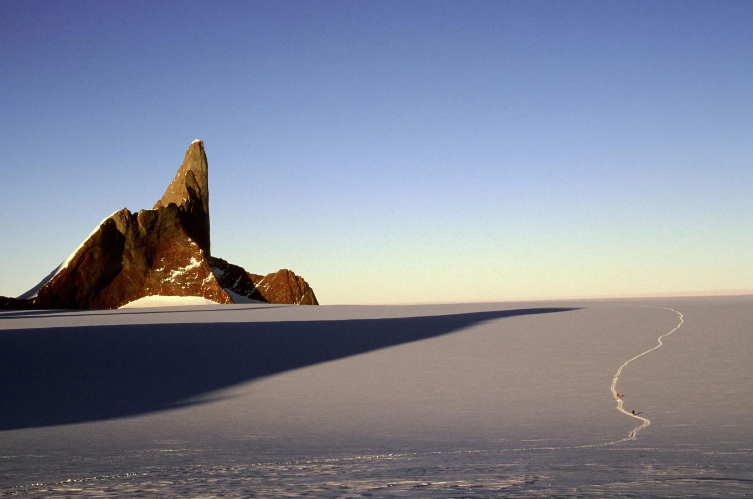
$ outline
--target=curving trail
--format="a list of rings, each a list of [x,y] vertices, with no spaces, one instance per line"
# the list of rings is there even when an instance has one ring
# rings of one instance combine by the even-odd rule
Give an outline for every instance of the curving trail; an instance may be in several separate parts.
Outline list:
[[[663,344],[663,339],[678,330],[684,324],[684,318],[683,314],[676,310],[666,307],[661,307],[667,310],[671,311],[679,316],[680,320],[675,328],[657,338],[658,344],[652,348],[641,353],[624,362],[618,369],[615,374],[611,386],[611,391],[613,396],[617,401],[617,405],[616,410],[630,417],[640,420],[643,423],[630,432],[627,438],[622,439],[615,442],[610,442],[610,444],[614,444],[631,440],[635,440],[639,432],[651,424],[650,420],[627,411],[623,407],[623,400],[617,397],[617,393],[616,386],[622,371],[628,364],[645,355],[660,348]]]

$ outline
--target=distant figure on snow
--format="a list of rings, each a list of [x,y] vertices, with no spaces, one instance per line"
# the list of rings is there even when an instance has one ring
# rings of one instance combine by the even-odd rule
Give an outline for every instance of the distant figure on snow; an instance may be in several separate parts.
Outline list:
[[[632,410],[632,415],[635,415],[635,410]]]

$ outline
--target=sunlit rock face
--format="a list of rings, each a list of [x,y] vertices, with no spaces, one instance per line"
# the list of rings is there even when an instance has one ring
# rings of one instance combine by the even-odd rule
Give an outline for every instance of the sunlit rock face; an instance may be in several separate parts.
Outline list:
[[[317,304],[313,291],[303,279],[286,270],[261,278],[223,260],[210,258],[210,238],[208,165],[203,143],[197,139],[188,148],[183,163],[162,197],[151,209],[133,213],[124,208],[104,220],[69,258],[37,287],[16,299],[4,299],[0,305],[6,308],[58,308],[85,309],[117,308],[145,296],[199,296],[220,304],[233,303],[233,298],[226,287],[239,297],[272,303]],[[228,271],[226,276],[217,271],[218,264]],[[246,276],[239,281],[237,276]]]
[[[265,301],[270,303],[308,305],[319,305],[313,291],[305,280],[291,271],[286,269],[282,269],[274,273],[264,276],[253,274],[250,275],[260,293],[264,296]]]

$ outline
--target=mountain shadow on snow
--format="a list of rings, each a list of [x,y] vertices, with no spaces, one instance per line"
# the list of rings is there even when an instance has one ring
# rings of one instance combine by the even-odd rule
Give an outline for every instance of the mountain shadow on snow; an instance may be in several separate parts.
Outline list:
[[[401,318],[262,322],[236,322],[89,326],[9,330],[0,332],[0,431],[111,419],[211,402],[217,390],[290,370],[343,358],[384,348],[455,333],[479,323],[511,317],[572,311],[576,308],[530,308],[524,309]],[[1,313],[0,320],[8,315],[38,314],[42,311]],[[201,313],[227,313],[221,309]]]

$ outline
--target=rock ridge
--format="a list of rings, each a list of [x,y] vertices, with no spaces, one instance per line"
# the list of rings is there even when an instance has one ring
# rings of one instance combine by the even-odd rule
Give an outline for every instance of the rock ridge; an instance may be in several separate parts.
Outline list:
[[[244,268],[231,264],[221,258],[211,257],[210,262],[219,281],[225,290],[248,299],[262,302],[280,304],[309,305],[319,305],[312,289],[304,279],[288,269],[282,269],[264,276],[257,274],[248,273]]]

